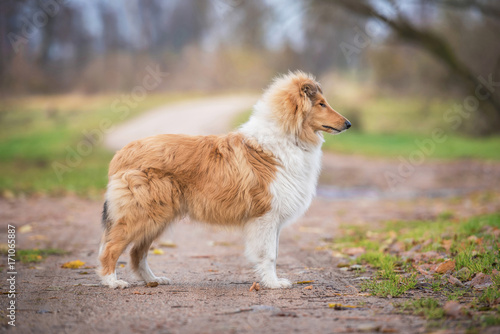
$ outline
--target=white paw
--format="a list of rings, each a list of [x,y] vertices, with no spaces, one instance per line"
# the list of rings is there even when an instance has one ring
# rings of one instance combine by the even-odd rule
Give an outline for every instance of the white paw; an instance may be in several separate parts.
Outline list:
[[[169,278],[165,277],[155,277],[152,279],[145,280],[146,282],[147,283],[152,282],[156,282],[161,285],[167,285],[171,283],[171,280]]]
[[[109,286],[112,288],[117,288],[124,289],[130,286],[131,285],[127,282],[123,280],[117,280],[111,285]]]
[[[114,289],[118,288],[123,289],[128,287],[131,285],[127,282],[122,280],[117,280],[115,275],[114,274],[110,274],[102,277],[102,284],[109,286],[109,287]]]
[[[262,283],[263,286],[268,288],[275,289],[285,288],[289,288],[293,285],[292,284],[288,279],[282,278],[277,278],[279,279],[271,280],[263,280]]]

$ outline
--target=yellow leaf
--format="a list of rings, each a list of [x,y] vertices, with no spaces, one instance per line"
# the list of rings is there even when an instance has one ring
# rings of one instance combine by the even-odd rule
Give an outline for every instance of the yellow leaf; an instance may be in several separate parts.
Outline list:
[[[164,251],[160,249],[154,249],[153,252],[153,254],[158,255],[163,255],[164,253]]]
[[[124,268],[125,267],[125,263],[124,265],[123,263],[119,265],[120,268]]]
[[[329,303],[328,306],[337,310],[341,310],[345,308],[357,308],[357,306],[350,305],[346,305],[338,303]]]
[[[455,260],[448,260],[444,262],[443,262],[437,266],[438,267],[434,270],[438,273],[444,274],[445,273],[449,271],[451,271],[455,269]]]
[[[159,246],[161,247],[174,248],[178,246],[173,242],[169,240],[168,241],[164,241],[160,242]]]
[[[27,233],[32,231],[32,226],[28,224],[26,224],[19,228],[19,233]]]
[[[76,261],[72,261],[65,263],[61,266],[62,268],[73,269],[77,269],[81,267],[86,263],[79,260],[74,260]]]
[[[315,282],[311,280],[306,280],[308,281],[299,281],[295,283],[297,284],[307,284]]]

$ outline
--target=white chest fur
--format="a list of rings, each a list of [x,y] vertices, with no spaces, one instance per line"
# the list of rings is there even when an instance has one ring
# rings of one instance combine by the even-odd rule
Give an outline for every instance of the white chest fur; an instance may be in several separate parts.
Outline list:
[[[312,199],[316,192],[316,188],[321,166],[321,151],[320,147],[310,151],[306,151],[294,145],[294,147],[280,147],[280,152],[273,151],[283,165],[279,168],[275,179],[269,187],[273,196],[272,208],[279,216],[282,224],[290,223],[303,214],[310,206]]]
[[[275,180],[270,184],[270,190],[273,196],[272,207],[274,214],[278,216],[281,226],[292,222],[306,211],[310,205],[313,197],[315,195],[317,183],[321,167],[321,144],[316,146],[302,147],[297,143],[295,138],[285,135],[279,131],[277,126],[264,119],[253,116],[251,120],[240,128],[240,132],[254,139],[266,150],[270,151],[278,160],[281,165],[278,169]]]

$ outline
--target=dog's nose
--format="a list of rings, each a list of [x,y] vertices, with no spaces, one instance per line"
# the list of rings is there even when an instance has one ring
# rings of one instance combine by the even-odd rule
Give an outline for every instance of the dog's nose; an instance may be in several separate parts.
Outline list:
[[[351,123],[347,120],[346,119],[345,124],[346,129],[349,129],[351,127]]]

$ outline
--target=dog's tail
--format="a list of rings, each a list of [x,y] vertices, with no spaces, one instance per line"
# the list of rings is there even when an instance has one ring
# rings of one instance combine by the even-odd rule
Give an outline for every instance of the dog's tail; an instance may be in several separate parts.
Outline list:
[[[105,246],[106,241],[106,237],[110,230],[112,226],[112,221],[109,216],[108,207],[108,203],[109,202],[105,201],[103,206],[102,217],[102,221],[101,221],[103,229],[104,230],[101,239],[99,247],[99,257],[102,252]]]
[[[105,201],[103,206],[102,217],[102,226],[105,232],[105,233],[109,231],[111,227],[112,223],[112,222],[109,217],[108,210],[108,205],[107,201]]]

